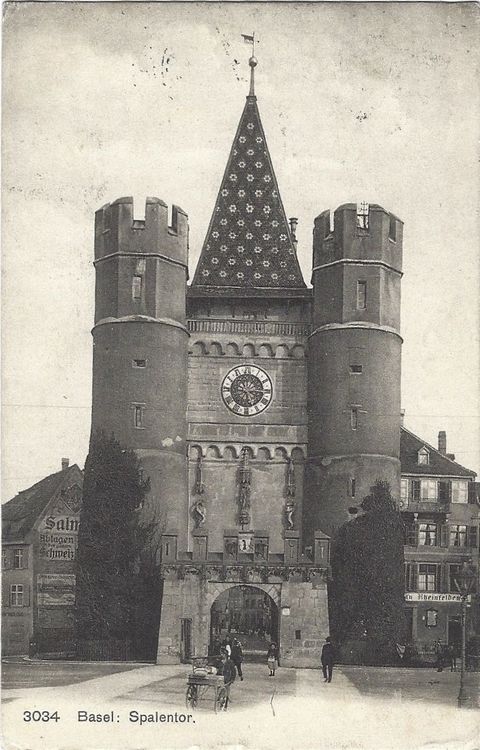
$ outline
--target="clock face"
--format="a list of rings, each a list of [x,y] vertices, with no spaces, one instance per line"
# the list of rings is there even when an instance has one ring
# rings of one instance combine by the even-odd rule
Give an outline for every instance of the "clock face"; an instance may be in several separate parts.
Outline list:
[[[231,411],[240,416],[253,416],[265,410],[271,402],[273,394],[273,386],[270,378],[264,370],[252,365],[239,365],[228,372],[222,383],[221,389],[222,397],[226,405]]]

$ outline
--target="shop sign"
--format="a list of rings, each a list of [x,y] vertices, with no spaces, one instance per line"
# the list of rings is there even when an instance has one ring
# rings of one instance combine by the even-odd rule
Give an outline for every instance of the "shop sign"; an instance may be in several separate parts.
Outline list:
[[[428,602],[451,603],[460,603],[462,599],[460,594],[446,593],[422,592],[407,592],[405,595],[405,600],[409,602]],[[471,595],[467,595],[467,601],[471,603]]]
[[[41,558],[53,561],[71,561],[75,559],[78,542],[78,533],[80,520],[79,507],[71,502],[68,494],[58,501],[41,520],[38,528],[39,540],[39,553]]]
[[[71,574],[37,574],[37,606],[72,606],[75,601],[75,575]]]

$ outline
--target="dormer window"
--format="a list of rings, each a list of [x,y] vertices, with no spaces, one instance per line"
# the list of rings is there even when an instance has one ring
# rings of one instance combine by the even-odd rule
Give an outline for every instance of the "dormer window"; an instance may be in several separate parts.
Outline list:
[[[430,461],[429,462],[430,456],[429,451],[424,447],[422,447],[418,452],[417,457],[418,455],[418,464],[421,465],[429,465]]]

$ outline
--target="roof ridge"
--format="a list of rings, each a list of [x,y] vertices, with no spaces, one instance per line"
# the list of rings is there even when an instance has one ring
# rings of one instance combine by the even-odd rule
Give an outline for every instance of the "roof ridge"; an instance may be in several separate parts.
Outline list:
[[[77,463],[70,465],[65,469],[61,469],[46,476],[39,480],[29,487],[23,490],[20,490],[14,497],[2,504],[2,508],[4,508],[10,504],[10,503],[28,493],[35,493],[40,487],[44,483],[52,479],[57,476],[60,481],[61,475],[66,475],[69,471],[76,467],[80,472],[81,470]]]
[[[416,439],[426,447],[433,451],[444,459],[455,465],[468,472],[474,476],[478,476],[474,470],[470,470],[469,468],[450,458],[446,455],[433,446],[407,428],[401,425],[401,430],[406,432]]]

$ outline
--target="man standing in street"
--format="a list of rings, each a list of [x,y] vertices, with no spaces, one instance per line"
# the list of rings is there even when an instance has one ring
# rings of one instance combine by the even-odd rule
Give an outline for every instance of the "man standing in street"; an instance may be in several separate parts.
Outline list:
[[[222,710],[226,711],[230,701],[230,689],[235,679],[236,673],[235,666],[231,659],[229,654],[226,649],[222,649],[222,667],[221,672],[224,679],[224,696],[221,707]]]
[[[321,657],[322,668],[324,677],[324,681],[330,683],[332,679],[332,675],[334,662],[334,651],[333,646],[331,642],[331,638],[328,636],[325,640],[325,644],[323,645]]]
[[[237,670],[238,675],[243,682],[242,667],[243,654],[240,641],[234,637],[232,645],[231,658]]]

